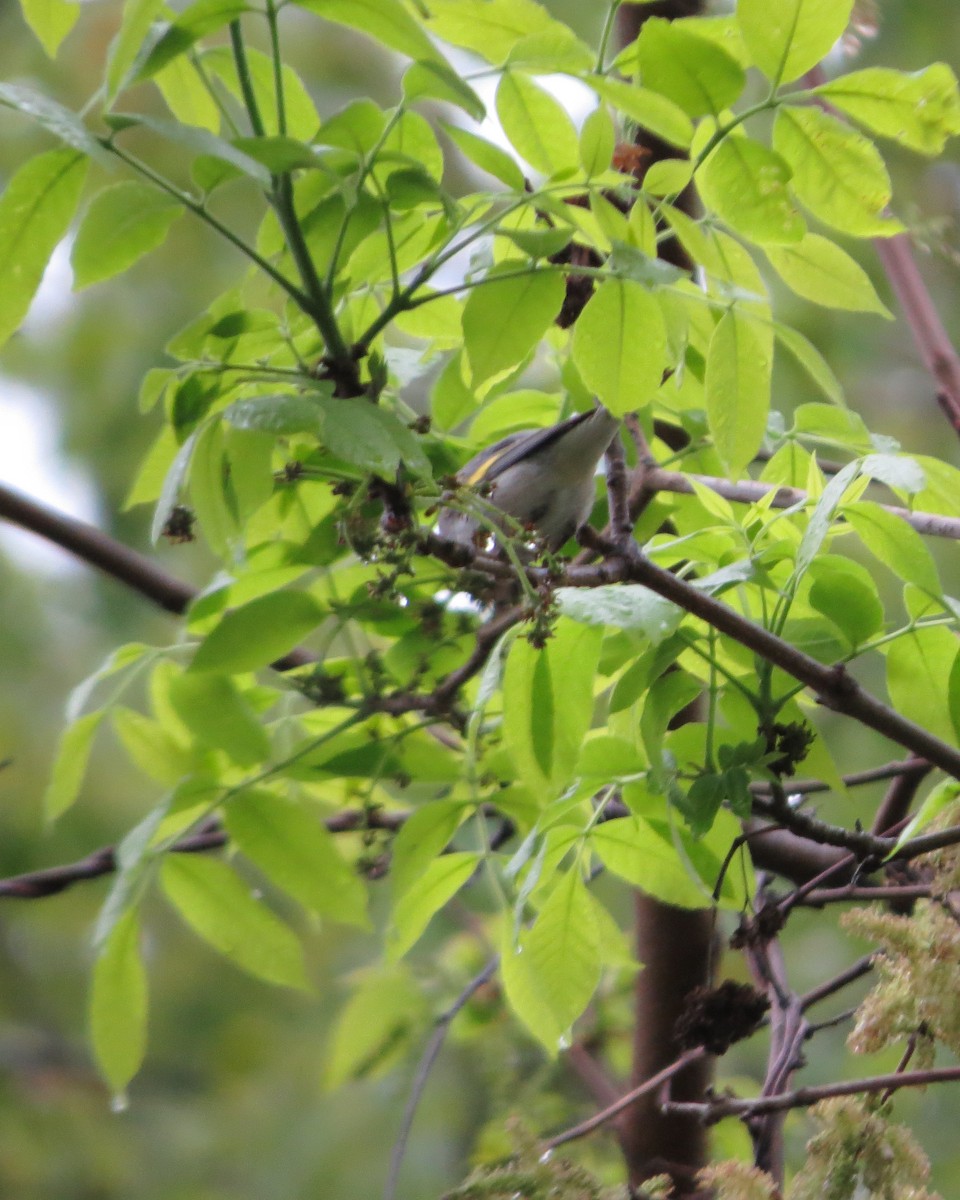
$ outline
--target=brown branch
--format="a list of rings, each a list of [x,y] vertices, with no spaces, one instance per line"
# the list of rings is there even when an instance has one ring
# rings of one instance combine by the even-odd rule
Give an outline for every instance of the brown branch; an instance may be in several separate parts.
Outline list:
[[[0,517],[48,540],[126,585],[169,612],[181,615],[197,594],[194,588],[165,571],[147,557],[129,548],[93,526],[55,511],[5,486],[0,485]]]
[[[0,484],[0,517],[46,539],[125,585],[170,613],[181,616],[198,594],[196,589],[166,571],[149,558],[132,549],[93,526],[58,512],[29,498],[6,486]],[[316,656],[303,649],[295,649],[272,664],[277,670],[290,670],[316,661]]]
[[[708,1125],[730,1116],[749,1118],[763,1114],[810,1106],[832,1097],[897,1090],[903,1087],[921,1087],[940,1082],[960,1082],[960,1065],[903,1073],[898,1072],[851,1081],[799,1088],[793,1091],[751,1099],[741,1099],[718,1097],[702,1103],[666,1101],[665,1106],[671,1110],[697,1116]]]
[[[930,764],[920,760],[913,768],[894,777],[875,815],[872,831],[879,835],[888,833],[903,822],[909,811],[921,783],[931,770]]]
[[[865,956],[836,976],[812,989],[800,998],[801,1007],[804,1011],[826,998],[828,998],[873,970],[876,953]]]
[[[642,492],[664,491],[682,494],[694,494],[693,482],[702,484],[729,501],[748,504],[755,503],[773,493],[772,508],[785,509],[810,500],[809,494],[801,489],[749,480],[733,483],[718,477],[669,471],[655,466],[644,466],[642,477]],[[921,534],[960,540],[960,519],[929,513],[912,511],[899,506],[879,505],[888,512],[901,518]]]
[[[644,1096],[659,1089],[665,1083],[691,1064],[705,1057],[707,1052],[703,1047],[698,1047],[684,1053],[674,1062],[622,1096],[616,1101],[590,1118],[546,1140],[545,1146],[551,1149],[587,1135],[611,1120]]]
[[[929,763],[919,758],[910,758],[842,776],[842,781],[847,788],[895,778],[899,776],[929,770]],[[789,795],[809,794],[833,791],[833,785],[820,780],[791,780],[785,789]],[[772,794],[772,785],[765,781],[755,781],[749,785],[752,794],[765,797]],[[883,832],[881,829],[873,832]]]
[[[947,333],[934,302],[913,257],[908,236],[901,234],[889,239],[874,239],[877,254],[894,289],[907,320],[922,363],[937,383],[939,403],[955,430],[960,431],[960,359]]]
[[[861,886],[851,884],[842,887],[813,889],[798,902],[807,907],[820,908],[833,903],[886,901],[897,903],[910,900],[930,898],[934,893],[931,885],[919,884]]]
[[[633,524],[629,503],[628,475],[624,447],[619,433],[611,442],[605,453],[609,522],[607,527],[612,541],[619,546],[625,545],[632,538]]]
[[[76,862],[26,873],[0,880],[0,898],[35,899],[57,894],[78,883],[114,873],[117,867],[115,847],[109,846],[98,849]],[[340,833],[369,828],[396,830],[405,822],[407,813],[351,809],[327,818],[324,823],[330,833]],[[227,836],[218,823],[212,822],[194,834],[184,837],[171,848],[176,853],[188,853],[207,852],[221,848],[227,843]]]
[[[856,720],[939,767],[955,778],[960,778],[960,751],[873,697],[850,676],[842,665],[825,666],[762,627],[638,553],[628,557],[616,553],[616,548],[609,546],[610,557],[600,565],[569,568],[559,583],[579,587],[620,582],[633,582],[642,584],[746,647],[812,689],[822,705]],[[542,568],[532,568],[527,573],[535,584],[547,583],[551,580]]]

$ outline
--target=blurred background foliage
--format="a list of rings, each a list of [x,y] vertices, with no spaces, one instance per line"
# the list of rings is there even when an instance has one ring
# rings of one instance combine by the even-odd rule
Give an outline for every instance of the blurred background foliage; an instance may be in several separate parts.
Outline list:
[[[410,1078],[412,1060],[389,1056],[365,1079],[325,1092],[331,1025],[346,996],[342,984],[376,958],[376,938],[331,928],[307,934],[316,996],[290,995],[257,982],[215,958],[164,910],[150,911],[151,1048],[126,1110],[112,1115],[84,1043],[90,927],[107,885],[98,881],[42,901],[0,901],[0,1196],[24,1200],[281,1200],[378,1195]],[[147,550],[148,512],[123,510],[123,499],[157,424],[136,411],[139,382],[148,368],[164,363],[163,344],[235,279],[240,265],[234,252],[197,223],[183,219],[164,247],[118,279],[73,295],[66,254],[58,256],[26,329],[0,355],[0,477]],[[11,760],[0,772],[0,875],[74,859],[123,835],[154,799],[106,738],[98,749],[80,802],[53,831],[42,828],[40,803],[68,692],[122,640],[165,641],[176,636],[176,623],[120,587],[28,537],[0,529],[0,758]],[[425,1200],[461,1178],[482,1126],[514,1110],[538,1130],[564,1119],[547,1087],[554,1083],[569,1100],[587,1102],[561,1064],[546,1067],[532,1047],[513,1038],[490,995],[480,994],[456,1025],[420,1107],[400,1195]],[[783,292],[780,318],[802,329],[826,355],[871,430],[895,436],[908,451],[959,457],[903,323],[814,308]],[[897,212],[915,230],[926,275],[954,341],[960,343],[960,154],[955,143],[946,160],[930,165],[890,149]],[[399,95],[399,65],[358,36],[289,7],[282,22],[289,59],[303,76],[323,116],[362,94],[387,105]],[[122,7],[114,0],[88,1],[55,62],[49,62],[10,0],[0,7],[5,82],[30,83],[78,110],[92,94]],[[863,44],[858,64],[918,69],[939,58],[960,65],[960,31],[955,0],[880,0],[878,37]],[[404,1017],[414,1048],[427,1036],[430,1015],[449,1003],[486,952],[440,920],[412,961],[432,966],[423,1008]],[[960,1195],[960,1144],[956,1139],[955,1094],[934,1089],[927,1097],[901,1093],[896,1112],[917,1127],[935,1166],[934,1184],[948,1197]],[[858,949],[814,913],[792,920],[785,948],[800,991],[842,966]],[[50,141],[20,117],[0,108],[0,182]],[[812,1042],[805,1082],[833,1079],[843,1052],[843,1027]],[[199,585],[213,567],[200,546],[159,549],[168,568]],[[605,5],[553,0],[547,6],[592,39]],[[804,382],[788,365],[780,367],[774,402],[785,413],[808,398]],[[762,1064],[749,1043],[726,1056],[721,1079],[753,1074]],[[867,243],[853,246],[887,302],[897,309]],[[845,766],[877,761],[874,741],[841,749]],[[949,591],[960,590],[954,544],[940,555]],[[879,792],[858,791],[850,801],[867,823]],[[847,1063],[859,1075],[896,1066],[879,1059]],[[158,110],[159,96],[147,84],[130,100]],[[229,220],[249,229],[240,188]],[[802,1117],[791,1122],[796,1150],[807,1135]],[[595,1161],[603,1144],[578,1152]],[[494,1123],[479,1144],[497,1142]]]

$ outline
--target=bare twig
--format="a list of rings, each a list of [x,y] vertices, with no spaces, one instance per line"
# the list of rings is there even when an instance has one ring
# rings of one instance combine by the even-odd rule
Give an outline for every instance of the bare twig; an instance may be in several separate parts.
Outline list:
[[[802,996],[800,1000],[802,1010],[804,1011],[859,979],[872,971],[877,954],[870,954],[862,958],[831,979],[819,985]]]
[[[897,1072],[850,1081],[800,1088],[793,1091],[751,1099],[741,1099],[718,1097],[702,1103],[668,1101],[669,1110],[698,1116],[707,1123],[713,1123],[729,1116],[750,1118],[764,1114],[811,1106],[825,1099],[841,1096],[878,1092],[894,1091],[904,1087],[922,1087],[941,1082],[960,1082],[960,1066],[950,1066],[904,1073]]]
[[[35,899],[55,895],[78,883],[111,874],[116,870],[115,847],[101,847],[77,862],[26,873],[0,880],[0,898]],[[365,828],[396,830],[405,822],[407,814],[403,812],[388,812],[376,809],[370,810],[350,809],[326,818],[325,825],[330,833],[350,832]],[[207,852],[221,848],[226,844],[227,836],[217,822],[211,822],[196,833],[183,838],[171,848],[178,853]]]
[[[639,1085],[626,1093],[615,1102],[588,1119],[546,1140],[545,1145],[549,1148],[553,1148],[589,1134],[618,1115],[642,1097],[656,1090],[691,1064],[703,1058],[707,1052],[703,1047],[698,1047],[684,1053],[674,1062]]]
[[[389,1168],[383,1191],[383,1200],[394,1200],[414,1118],[434,1064],[444,1043],[449,1028],[456,1015],[463,1009],[475,992],[491,979],[500,964],[499,955],[494,955],[484,967],[464,988],[451,1005],[436,1018],[433,1031],[424,1049],[417,1067],[401,1120],[401,1127],[392,1148]]]
[[[645,466],[643,470],[642,482],[644,491],[651,492],[664,491],[683,494],[694,494],[693,482],[703,485],[729,501],[743,503],[755,503],[773,493],[772,508],[785,509],[810,500],[809,494],[801,489],[749,480],[733,483],[718,477],[669,471],[658,467]],[[915,512],[898,506],[879,505],[888,512],[899,517],[922,534],[960,540],[960,519],[922,512]]]

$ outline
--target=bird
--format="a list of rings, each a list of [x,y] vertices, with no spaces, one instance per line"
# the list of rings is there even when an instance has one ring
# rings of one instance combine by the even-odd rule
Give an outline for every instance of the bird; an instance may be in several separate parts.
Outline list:
[[[546,549],[554,553],[587,522],[595,497],[594,477],[600,460],[618,430],[620,420],[600,405],[548,427],[511,434],[481,451],[462,467],[456,477],[459,487],[484,488],[486,502],[540,538]],[[475,514],[445,505],[441,510],[437,530],[442,537],[464,544],[475,545],[486,536],[486,527]]]

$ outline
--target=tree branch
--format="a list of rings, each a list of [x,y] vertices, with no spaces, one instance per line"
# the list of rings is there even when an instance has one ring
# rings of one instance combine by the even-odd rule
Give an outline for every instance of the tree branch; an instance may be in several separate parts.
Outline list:
[[[569,568],[559,582],[568,586],[580,587],[619,582],[634,582],[642,584],[733,639],[812,689],[821,704],[856,720],[939,767],[955,778],[960,779],[960,751],[879,701],[859,685],[842,666],[825,666],[770,632],[638,553],[628,557],[617,554],[615,547],[609,546],[610,557],[599,565]],[[551,581],[542,567],[528,570],[528,576],[535,585]]]
[[[546,1147],[552,1149],[568,1142],[585,1136],[615,1117],[644,1096],[660,1088],[665,1083],[691,1064],[705,1057],[707,1053],[703,1047],[698,1047],[686,1052],[671,1064],[625,1094],[616,1101],[588,1119],[546,1140]]]
[[[394,1200],[414,1118],[432,1069],[445,1040],[452,1021],[468,1002],[475,992],[492,978],[499,966],[500,956],[495,954],[483,968],[464,988],[451,1005],[436,1018],[433,1031],[421,1055],[401,1119],[401,1126],[392,1148],[389,1168],[383,1192],[383,1200]]]
[[[0,898],[25,899],[36,899],[55,895],[80,882],[94,879],[114,873],[117,867],[115,848],[109,845],[96,850],[77,862],[25,873],[0,880]],[[401,827],[407,817],[407,813],[349,809],[328,818],[323,822],[330,833],[339,833],[368,828],[395,830]],[[221,848],[227,843],[227,836],[217,822],[211,822],[196,833],[183,838],[172,847],[172,852],[183,853],[207,852]]]
[[[825,1099],[841,1096],[897,1090],[904,1087],[921,1087],[940,1082],[960,1082],[960,1066],[951,1066],[904,1073],[898,1072],[851,1081],[800,1088],[793,1091],[752,1099],[739,1099],[719,1097],[703,1103],[666,1101],[665,1105],[670,1110],[698,1116],[710,1125],[728,1116],[749,1117],[796,1108],[809,1107]]]
[[[198,594],[196,589],[166,571],[152,560],[91,525],[56,511],[0,483],[0,518],[36,534],[59,546],[82,561],[100,570],[170,613],[181,616]],[[316,656],[304,649],[295,649],[273,664],[277,670],[289,670],[316,661]]]
[[[748,504],[755,503],[773,493],[772,508],[785,509],[810,499],[809,494],[802,489],[749,480],[733,483],[718,477],[671,471],[655,466],[646,465],[636,469],[642,471],[642,480],[635,492],[638,497],[649,492],[665,491],[682,494],[694,494],[693,482],[702,484],[729,501]],[[960,519],[923,512],[916,512],[902,507],[884,504],[878,506],[905,521],[921,534],[960,540]]]

